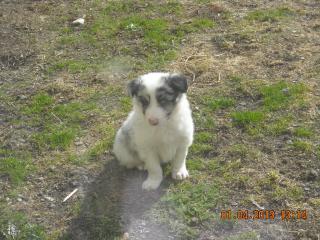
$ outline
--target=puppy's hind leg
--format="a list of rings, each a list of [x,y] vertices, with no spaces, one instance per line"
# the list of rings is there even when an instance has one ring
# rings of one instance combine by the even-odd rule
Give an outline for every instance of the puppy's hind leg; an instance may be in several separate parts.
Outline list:
[[[120,164],[128,168],[132,168],[136,167],[140,169],[141,168],[143,168],[143,162],[140,161],[138,156],[136,152],[132,149],[130,147],[129,139],[125,137],[120,129],[118,133],[117,134],[113,148],[113,151],[116,157]]]

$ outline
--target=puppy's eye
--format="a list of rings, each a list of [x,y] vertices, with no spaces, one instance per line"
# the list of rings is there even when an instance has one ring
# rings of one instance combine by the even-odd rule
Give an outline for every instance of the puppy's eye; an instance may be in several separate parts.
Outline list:
[[[139,96],[138,98],[142,105],[145,107],[149,105],[149,100],[146,98],[142,96]]]
[[[158,98],[159,103],[164,103],[171,102],[175,100],[175,98],[174,94],[167,93],[165,94],[159,95]]]

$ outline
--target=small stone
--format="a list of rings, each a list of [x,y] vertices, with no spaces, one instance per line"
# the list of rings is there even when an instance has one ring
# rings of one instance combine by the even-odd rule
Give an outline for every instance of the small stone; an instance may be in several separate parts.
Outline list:
[[[50,203],[49,207],[51,208],[55,208],[57,206],[53,203]]]
[[[18,202],[22,202],[23,201],[22,198],[18,197],[17,200]]]
[[[85,21],[84,18],[79,18],[75,20],[71,23],[73,24],[76,25],[83,25]]]
[[[318,176],[318,174],[316,170],[313,169],[306,172],[306,180],[308,181],[312,181],[316,180],[316,179]]]
[[[246,106],[247,105],[246,102],[240,102],[239,104],[242,106]]]
[[[239,204],[237,202],[233,202],[232,201],[231,206],[235,207]]]
[[[18,99],[23,100],[27,99],[27,96],[23,95],[19,95],[18,98]]]
[[[51,202],[55,201],[53,200],[55,199],[49,196],[44,196],[45,199]]]
[[[287,88],[285,88],[280,91],[285,94],[289,94],[289,89]]]
[[[306,191],[310,191],[310,188],[308,187],[304,187],[305,192]]]
[[[195,223],[198,222],[198,218],[194,217],[193,218],[192,216],[191,221]]]
[[[79,141],[74,143],[76,144],[74,145],[78,146],[83,145],[83,142],[81,141]]]
[[[80,184],[76,181],[73,181],[69,184],[73,187],[76,187]]]
[[[50,172],[54,172],[56,169],[56,167],[54,166],[50,166],[49,169]]]

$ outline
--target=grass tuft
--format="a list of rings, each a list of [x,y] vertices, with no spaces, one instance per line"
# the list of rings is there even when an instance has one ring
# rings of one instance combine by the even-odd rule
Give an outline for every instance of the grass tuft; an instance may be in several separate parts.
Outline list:
[[[74,140],[79,131],[79,129],[77,128],[69,127],[58,125],[48,125],[45,130],[39,133],[34,134],[33,137],[34,144],[41,150],[48,148],[52,150],[66,150],[71,144]]]
[[[219,109],[226,109],[230,107],[234,106],[235,103],[233,99],[229,98],[222,97],[220,98],[215,99],[213,98],[208,98],[205,102],[205,103],[208,107],[210,110],[215,111]]]
[[[239,112],[236,112],[232,113],[233,124],[239,127],[246,127],[252,125],[256,125],[262,122],[263,121],[265,117],[263,112],[257,111],[243,111]]]
[[[298,137],[302,137],[307,138],[311,137],[313,134],[312,130],[308,128],[302,127],[300,127],[294,130],[294,135]]]
[[[307,153],[311,153],[313,149],[313,147],[311,143],[309,142],[304,141],[300,140],[294,140],[292,144],[292,147],[298,151],[299,151]]]
[[[260,93],[262,94],[264,107],[268,110],[273,111],[281,109],[285,107],[286,107],[298,97],[302,97],[301,96],[306,90],[306,89],[305,85],[301,84],[289,84],[285,82],[280,82],[269,86],[265,86],[260,89]]]
[[[1,239],[18,239],[16,240],[30,239],[34,240],[39,239],[47,239],[44,227],[39,225],[30,223],[26,217],[23,213],[9,211],[6,205],[2,205],[0,202],[0,235]]]
[[[33,168],[31,164],[30,157],[26,155],[24,156],[26,157],[21,156],[20,158],[13,156],[8,156],[4,157],[0,162],[0,175],[8,176],[11,183],[17,185],[23,182],[24,179]]]
[[[171,189],[173,190],[161,199],[169,208],[173,208],[188,224],[192,224],[192,218],[194,217],[200,222],[214,218],[210,209],[214,208],[215,206],[221,199],[218,186],[211,183],[199,183],[195,185],[189,182],[182,182],[177,188]]]
[[[264,22],[268,21],[269,22],[273,22],[278,21],[284,18],[286,18],[293,15],[293,11],[290,9],[286,7],[281,7],[283,8],[270,9],[260,10],[256,10],[249,13],[246,17],[247,20],[252,21],[257,21]]]
[[[24,109],[24,113],[29,114],[37,114],[45,111],[49,108],[51,107],[51,106],[54,102],[54,100],[52,96],[50,96],[46,93],[41,92],[41,93],[36,94],[32,99],[32,101],[30,105]]]

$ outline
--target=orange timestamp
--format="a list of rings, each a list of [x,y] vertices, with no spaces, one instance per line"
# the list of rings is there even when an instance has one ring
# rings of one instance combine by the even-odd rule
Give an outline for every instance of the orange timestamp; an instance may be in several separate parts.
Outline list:
[[[230,210],[222,210],[220,214],[220,218],[223,220],[233,220],[231,219],[240,220],[275,220],[280,219],[284,221],[293,220],[305,220],[309,217],[308,216],[307,210],[290,210],[286,209],[278,211],[274,210],[241,210],[243,209],[238,210],[234,210],[228,209]]]

